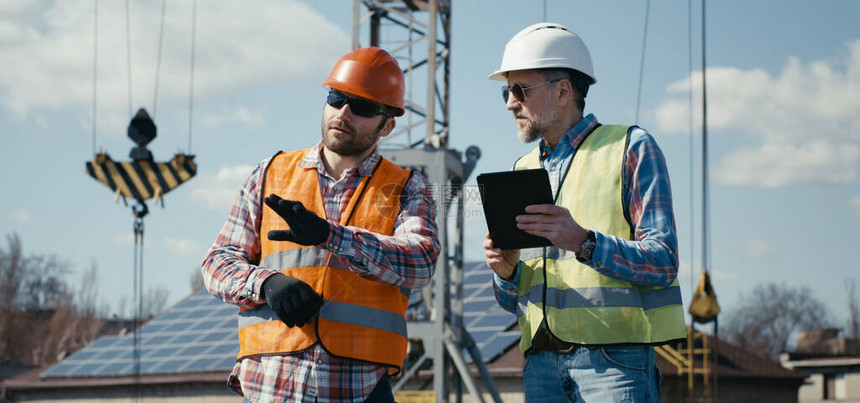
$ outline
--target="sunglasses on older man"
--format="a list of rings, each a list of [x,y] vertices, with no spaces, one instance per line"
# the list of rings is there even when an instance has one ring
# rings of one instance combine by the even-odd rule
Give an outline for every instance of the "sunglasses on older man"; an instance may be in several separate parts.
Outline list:
[[[516,83],[512,85],[505,85],[501,87],[503,98],[506,104],[510,95],[514,95],[513,96],[516,101],[521,103],[525,102],[525,97],[527,91],[538,87],[554,83],[563,80],[558,78],[528,87],[524,87],[520,84]]]
[[[359,116],[367,118],[371,118],[378,115],[391,116],[383,107],[378,104],[371,101],[358,98],[351,98],[341,92],[334,90],[330,90],[327,97],[327,104],[337,109],[343,108],[343,106],[348,104],[352,113]]]

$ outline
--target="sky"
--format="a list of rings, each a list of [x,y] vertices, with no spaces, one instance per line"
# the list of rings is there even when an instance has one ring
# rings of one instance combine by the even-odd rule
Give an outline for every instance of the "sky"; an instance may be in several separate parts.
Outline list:
[[[144,289],[167,289],[167,307],[190,295],[192,279],[225,220],[241,182],[257,163],[278,151],[308,148],[318,142],[325,89],[320,85],[337,59],[352,48],[352,1],[200,1],[194,14],[191,2],[129,0],[128,15],[123,1],[0,1],[0,210],[0,236],[19,235],[26,254],[52,254],[71,263],[68,282],[79,285],[87,268],[97,266],[99,298],[114,311],[132,294],[133,220],[130,207],[114,202],[114,194],[85,173],[84,165],[99,150],[126,161],[133,142],[126,137],[127,124],[137,108],[146,108],[158,127],[158,137],[148,146],[157,161],[168,161],[177,151],[196,155],[198,175],[164,197],[164,208],[152,204],[145,220]],[[847,323],[848,283],[860,281],[860,242],[855,238],[860,219],[860,72],[860,1],[723,0],[706,3],[706,31],[709,237],[707,266],[724,312],[744,308],[740,303],[756,286],[767,282],[807,288],[830,309],[836,326]],[[639,125],[653,133],[665,154],[672,182],[681,267],[679,275],[686,305],[702,267],[702,3],[674,0],[647,2],[562,0],[532,1],[513,0],[471,1],[454,1],[451,17],[450,108],[450,148],[462,151],[474,144],[483,152],[468,185],[478,173],[511,169],[514,160],[535,146],[517,141],[515,123],[500,98],[499,83],[486,77],[498,68],[505,44],[518,30],[544,19],[565,25],[582,37],[590,50],[597,79],[586,100],[586,110],[604,123]],[[474,200],[466,205],[465,252],[466,260],[482,260],[481,241],[486,230],[481,208]],[[400,45],[392,27],[383,32],[383,47]],[[385,144],[390,148],[410,142],[406,133]],[[407,126],[413,117],[398,118],[398,127]],[[362,31],[361,45],[370,44]]]

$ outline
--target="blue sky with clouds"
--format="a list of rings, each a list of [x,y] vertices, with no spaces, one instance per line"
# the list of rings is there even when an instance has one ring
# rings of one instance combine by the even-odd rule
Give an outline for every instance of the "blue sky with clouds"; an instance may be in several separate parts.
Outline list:
[[[98,60],[94,83],[94,1],[0,1],[0,137],[2,141],[0,217],[1,235],[20,234],[26,252],[55,254],[73,263],[72,284],[94,263],[99,268],[99,296],[114,309],[132,293],[132,214],[113,194],[85,174],[84,165],[97,149],[108,152],[115,160],[125,160],[133,144],[125,135],[131,112],[145,106],[158,124],[158,136],[149,146],[158,161],[169,160],[176,151],[195,153],[199,175],[165,197],[165,208],[153,207],[146,219],[145,288],[167,288],[170,305],[190,293],[190,279],[220,229],[240,183],[253,165],[277,151],[312,146],[318,140],[324,90],[320,85],[336,59],[351,47],[352,1],[202,1],[197,3],[193,113],[189,113],[192,2],[167,1],[157,100],[155,86],[162,1],[130,0],[131,71],[126,36],[125,1],[98,1]],[[853,1],[708,1],[707,40],[711,215],[710,270],[723,308],[736,309],[739,297],[763,281],[809,287],[842,325],[847,317],[846,281],[858,281],[860,206],[860,32],[856,22],[860,3]],[[637,106],[646,2],[612,1],[458,1],[452,6],[450,147],[462,150],[473,144],[483,149],[476,173],[509,169],[514,159],[534,146],[518,143],[513,120],[502,104],[497,82],[486,79],[498,66],[506,41],[523,27],[546,18],[577,31],[591,50],[598,82],[589,92],[586,109],[606,123],[637,123],[655,134],[666,155],[673,184],[685,299],[701,267],[701,90],[701,3],[693,4],[692,44],[688,32],[688,1],[651,1],[639,110]],[[470,203],[466,211],[466,257],[481,260],[480,241],[485,230],[479,204]],[[383,35],[384,45],[397,46],[397,38]],[[690,81],[694,105],[691,144]],[[390,139],[393,145],[407,142],[403,135]],[[397,122],[403,128],[413,119],[406,115]]]

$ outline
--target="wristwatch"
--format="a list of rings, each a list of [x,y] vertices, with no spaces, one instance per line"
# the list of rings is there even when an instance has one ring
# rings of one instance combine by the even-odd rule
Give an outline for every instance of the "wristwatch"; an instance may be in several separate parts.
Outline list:
[[[588,229],[586,239],[583,243],[580,251],[576,256],[577,260],[583,262],[591,260],[596,244],[596,237],[594,232]]]

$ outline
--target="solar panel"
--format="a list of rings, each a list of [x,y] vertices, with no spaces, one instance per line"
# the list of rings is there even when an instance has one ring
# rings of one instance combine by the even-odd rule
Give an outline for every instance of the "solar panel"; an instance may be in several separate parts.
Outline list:
[[[472,262],[464,264],[463,282],[464,306],[463,322],[466,329],[472,337],[484,361],[492,361],[518,342],[520,336],[519,332],[513,332],[509,331],[518,320],[513,313],[506,311],[499,306],[495,299],[493,287],[493,274],[484,262]],[[467,360],[471,363],[471,356],[465,354]]]
[[[139,373],[144,374],[170,374],[196,372],[227,372],[231,370],[239,350],[237,331],[237,308],[213,297],[202,289],[187,298],[141,327],[138,331],[138,341]],[[474,340],[484,361],[491,361],[506,351],[519,340],[519,332],[509,331],[516,322],[515,315],[500,308],[494,298],[492,283],[492,273],[483,262],[465,263],[464,271],[463,298],[464,309],[463,324]],[[135,374],[135,346],[133,333],[122,336],[104,336],[42,373],[42,378],[126,376]],[[411,299],[420,301],[422,293],[413,291]],[[471,357],[465,354],[470,362]]]
[[[138,339],[137,354],[135,354],[135,342],[133,333],[122,336],[105,336],[68,357],[41,374],[45,378],[103,376],[127,376],[135,373],[135,355],[139,356],[139,371],[143,374],[173,374],[183,372],[231,371],[239,349],[237,335],[237,308],[222,302],[203,290],[192,295],[141,327],[137,333]]]

